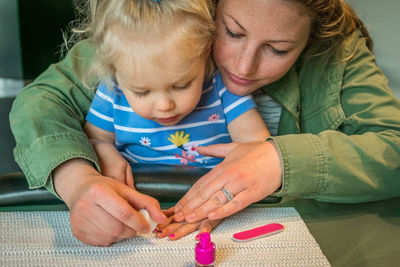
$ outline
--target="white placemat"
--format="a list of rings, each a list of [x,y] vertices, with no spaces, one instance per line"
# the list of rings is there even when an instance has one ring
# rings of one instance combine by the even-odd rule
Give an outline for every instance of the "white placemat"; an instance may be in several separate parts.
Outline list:
[[[164,266],[193,266],[195,239],[196,232],[176,241],[170,241],[166,238],[158,239],[152,234],[143,235],[119,242],[107,248],[90,246],[80,242],[73,236],[70,228],[68,211],[48,212],[0,212],[0,266]],[[326,258],[299,215],[294,208],[249,208],[224,220],[212,233],[212,240],[216,245],[216,266],[303,266],[307,267],[320,266],[330,266]],[[232,240],[232,234],[254,227],[263,225],[269,223],[280,223],[284,225],[285,229],[282,233],[245,243],[237,243]]]

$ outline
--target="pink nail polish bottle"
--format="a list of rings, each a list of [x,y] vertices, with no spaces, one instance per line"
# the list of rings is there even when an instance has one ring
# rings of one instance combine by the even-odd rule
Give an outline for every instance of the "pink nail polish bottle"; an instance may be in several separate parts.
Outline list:
[[[215,244],[211,241],[211,237],[209,233],[208,232],[204,232],[198,235],[200,240],[196,245],[195,250],[195,266],[198,267],[214,267],[215,265]]]

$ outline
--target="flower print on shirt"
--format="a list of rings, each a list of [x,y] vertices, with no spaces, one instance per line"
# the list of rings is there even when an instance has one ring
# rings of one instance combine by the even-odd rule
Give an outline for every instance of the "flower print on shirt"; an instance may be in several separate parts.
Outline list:
[[[183,147],[186,151],[187,154],[193,156],[193,158],[199,156],[199,153],[197,151],[197,144],[194,142],[189,142],[185,144],[184,143]]]
[[[182,156],[176,153],[176,155],[175,153],[176,158],[181,158],[180,163],[186,165],[189,163],[187,162],[195,162],[195,160],[193,160],[194,156],[190,155],[184,150],[182,150]]]
[[[140,141],[140,144],[144,145],[142,146],[146,146],[150,147],[151,143],[151,140],[147,137],[142,137]]]
[[[220,115],[216,113],[213,113],[215,114],[211,114],[208,118],[208,121],[211,121],[209,122],[214,121],[218,121],[220,119]]]
[[[183,131],[176,131],[174,135],[172,133],[168,139],[171,142],[177,147],[180,148],[182,148],[183,145],[190,141],[189,134],[188,134]]]

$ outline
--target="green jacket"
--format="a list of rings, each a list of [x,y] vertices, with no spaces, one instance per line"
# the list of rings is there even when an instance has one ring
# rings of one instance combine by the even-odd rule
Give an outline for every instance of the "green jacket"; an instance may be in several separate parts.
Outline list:
[[[331,57],[319,56],[298,60],[291,70],[280,80],[262,89],[283,106],[278,136],[273,138],[279,146],[284,166],[284,182],[278,195],[294,197],[313,198],[321,201],[344,202],[360,202],[377,200],[400,195],[400,103],[393,95],[388,87],[387,80],[375,63],[375,58],[366,47],[364,41],[356,31],[343,45],[342,51]],[[74,46],[64,60],[51,66],[31,84],[24,88],[15,100],[10,116],[11,126],[17,145],[14,151],[15,158],[24,172],[31,188],[45,187],[53,193],[51,173],[54,168],[66,160],[78,157],[91,160],[98,169],[97,158],[82,128],[94,93],[84,87],[80,78],[90,63],[94,48],[86,40]],[[341,60],[352,55],[351,59],[347,61]]]

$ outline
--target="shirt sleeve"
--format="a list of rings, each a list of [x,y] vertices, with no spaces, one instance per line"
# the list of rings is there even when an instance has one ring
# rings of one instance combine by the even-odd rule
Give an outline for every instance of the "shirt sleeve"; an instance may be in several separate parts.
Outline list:
[[[30,188],[46,187],[50,192],[54,193],[51,181],[52,171],[58,166],[69,159],[78,158],[88,159],[99,170],[98,160],[92,146],[83,130],[86,115],[93,97],[93,90],[86,88],[82,81],[83,73],[86,73],[95,49],[89,42],[84,41],[75,45],[62,61],[52,65],[33,82],[23,89],[15,100],[10,115],[10,125],[16,141],[16,146],[14,150],[14,157],[24,173]]]
[[[113,90],[108,88],[105,84],[100,84],[97,90],[86,118],[87,121],[100,128],[107,131],[114,132],[114,115],[113,108],[114,104],[113,95],[114,95]]]
[[[216,77],[217,88],[221,88],[218,91],[219,96],[220,96],[224,112],[227,124],[231,123],[234,120],[238,117],[251,109],[257,107],[253,99],[250,95],[244,96],[240,96],[230,93],[226,88],[223,83],[221,76],[218,74]]]

